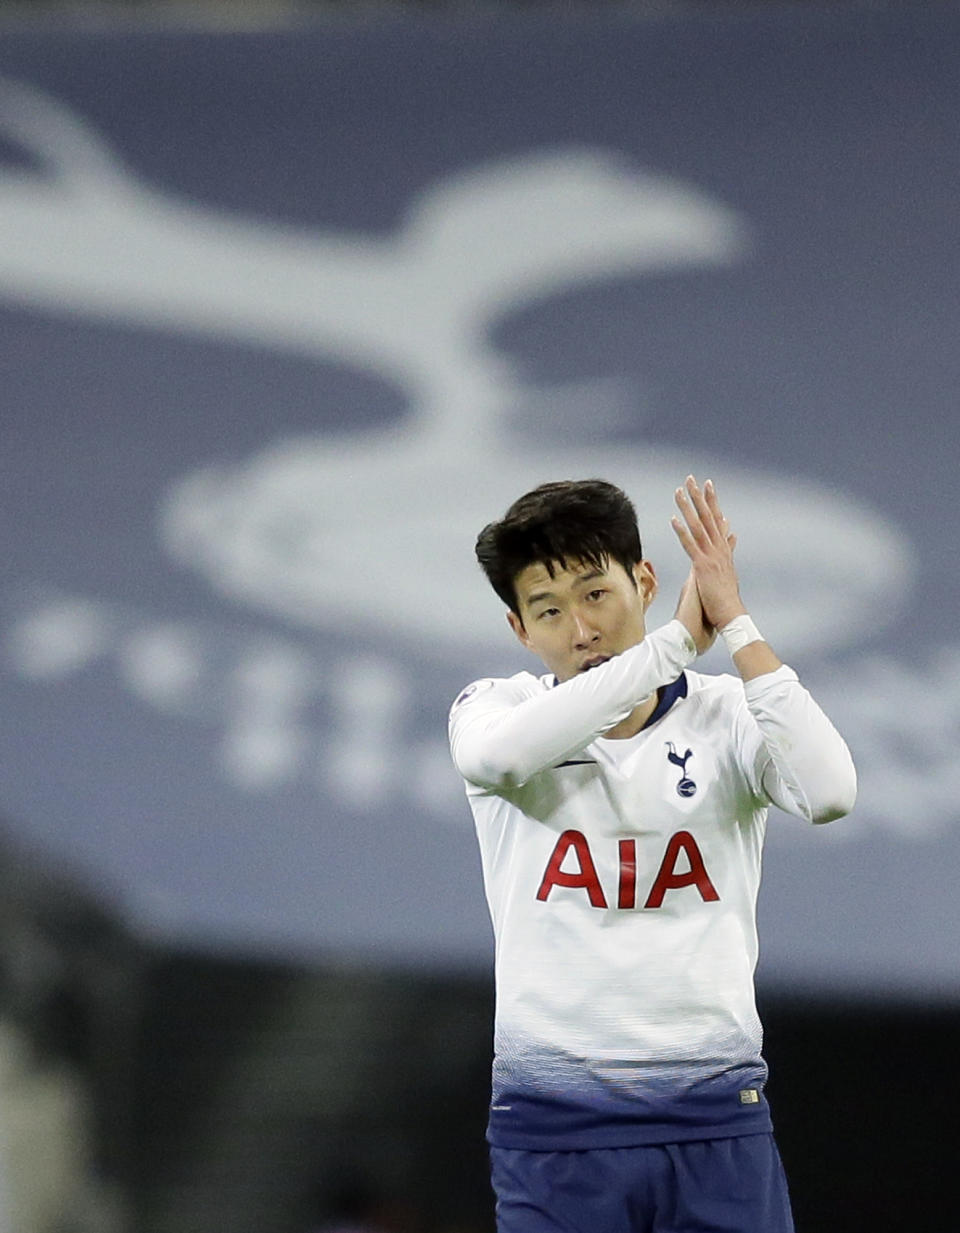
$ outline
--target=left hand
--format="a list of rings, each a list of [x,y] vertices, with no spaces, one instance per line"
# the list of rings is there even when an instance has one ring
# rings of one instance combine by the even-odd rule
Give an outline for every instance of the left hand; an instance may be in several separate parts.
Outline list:
[[[691,562],[692,570],[707,624],[719,630],[735,617],[747,612],[740,596],[738,579],[733,559],[736,537],[730,533],[728,523],[720,508],[713,483],[707,480],[702,491],[693,475],[687,477],[684,486],[676,490],[675,498],[682,517],[673,516],[671,524]]]

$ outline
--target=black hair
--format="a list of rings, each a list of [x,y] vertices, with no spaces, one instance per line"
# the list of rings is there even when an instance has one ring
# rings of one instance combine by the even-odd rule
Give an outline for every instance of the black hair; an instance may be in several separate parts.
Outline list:
[[[610,560],[618,562],[633,579],[633,568],[643,557],[634,505],[622,490],[602,479],[558,481],[544,484],[515,500],[501,520],[487,524],[476,541],[476,557],[495,592],[515,614],[518,608],[515,581],[520,572],[533,563],[543,564],[552,577],[571,560],[604,569]]]

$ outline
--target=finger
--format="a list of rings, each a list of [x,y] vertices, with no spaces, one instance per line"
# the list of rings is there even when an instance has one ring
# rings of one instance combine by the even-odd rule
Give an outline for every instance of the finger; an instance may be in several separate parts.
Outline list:
[[[705,492],[699,486],[694,476],[688,475],[686,482],[686,487],[692,503],[696,509],[707,536],[711,541],[715,540],[719,533],[719,521]],[[712,481],[707,480],[707,487],[712,488]],[[714,507],[716,502],[714,498]]]
[[[706,502],[713,516],[715,523],[721,534],[725,539],[729,534],[729,523],[720,506],[713,480],[709,479],[705,482],[703,491]]]
[[[680,518],[673,516],[671,520],[671,525],[688,557],[693,561],[703,555],[702,551],[688,528]]]
[[[680,530],[689,535],[692,529],[699,524],[699,518],[684,488],[678,486],[674,494],[676,504],[683,518],[682,522],[674,516],[671,521],[680,534]]]
[[[675,501],[683,516],[693,541],[702,549],[708,548],[710,543],[710,534],[704,526],[698,509],[694,501],[691,483],[696,490],[696,484],[692,477],[688,477],[685,487],[675,489]]]

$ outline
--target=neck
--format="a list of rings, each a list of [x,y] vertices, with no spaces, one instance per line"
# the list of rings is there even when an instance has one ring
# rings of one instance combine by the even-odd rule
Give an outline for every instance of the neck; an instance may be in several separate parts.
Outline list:
[[[659,698],[658,692],[654,692],[645,699],[623,720],[603,734],[603,739],[626,739],[635,735],[641,730],[656,708]]]

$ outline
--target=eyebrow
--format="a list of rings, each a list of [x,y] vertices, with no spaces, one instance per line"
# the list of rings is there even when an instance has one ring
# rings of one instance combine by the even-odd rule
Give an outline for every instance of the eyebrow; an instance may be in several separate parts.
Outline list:
[[[536,592],[527,597],[525,602],[529,608],[538,603],[555,598],[555,593],[548,590]],[[574,585],[585,584],[605,576],[604,572],[598,569],[593,569],[585,573],[578,575]]]

